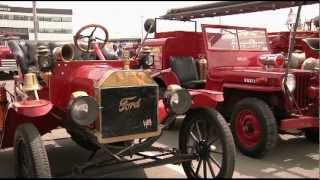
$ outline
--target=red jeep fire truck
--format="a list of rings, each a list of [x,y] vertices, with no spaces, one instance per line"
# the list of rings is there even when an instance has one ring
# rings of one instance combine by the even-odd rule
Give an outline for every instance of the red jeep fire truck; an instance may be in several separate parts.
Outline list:
[[[306,4],[318,3],[317,2],[281,1],[273,2],[255,1],[251,2],[221,2],[192,7],[171,10],[165,15],[155,20],[150,19],[146,21],[145,28],[155,32],[154,37],[141,43],[149,48],[154,57],[150,67],[154,78],[163,89],[170,84],[179,84],[186,89],[204,89],[224,92],[225,101],[218,103],[218,108],[230,122],[236,144],[241,152],[251,157],[261,157],[275,146],[278,138],[278,133],[299,134],[303,131],[308,140],[319,142],[319,70],[290,69],[284,64],[290,57],[286,57],[280,53],[276,54],[272,53],[268,41],[267,33],[265,28],[238,27],[234,26],[201,24],[202,32],[196,32],[196,21],[187,21],[194,18],[208,17],[283,8]],[[164,32],[158,32],[160,21],[167,21],[183,23],[189,22],[194,23],[193,32],[181,31],[176,30]]]

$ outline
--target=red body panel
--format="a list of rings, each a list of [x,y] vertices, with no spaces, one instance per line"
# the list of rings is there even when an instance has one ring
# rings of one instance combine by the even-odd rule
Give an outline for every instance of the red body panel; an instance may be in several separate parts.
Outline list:
[[[12,147],[14,138],[14,134],[16,129],[20,124],[25,123],[31,123],[35,125],[39,131],[41,135],[42,135],[50,131],[60,125],[61,125],[61,122],[53,116],[52,117],[52,113],[48,113],[45,115],[31,118],[18,113],[12,108],[8,108],[7,115],[4,123],[4,127],[1,139],[1,144],[0,148],[5,148]],[[53,112],[54,110],[50,111]]]
[[[260,94],[274,106],[280,107],[284,111],[289,113],[288,119],[295,121],[284,121],[284,124],[295,122],[306,123],[306,127],[310,127],[310,120],[314,126],[319,118],[303,118],[294,116],[290,116],[290,112],[298,112],[294,106],[284,94],[282,84],[285,72],[283,67],[275,67],[266,69],[262,63],[258,59],[260,55],[276,52],[272,43],[276,41],[274,37],[267,37],[267,33],[265,28],[258,28],[240,27],[220,25],[202,25],[202,34],[198,32],[184,32],[180,31],[155,33],[155,38],[147,40],[145,45],[154,48],[161,49],[160,53],[155,53],[155,65],[151,69],[155,74],[162,70],[170,68],[169,60],[170,56],[192,56],[196,61],[201,56],[207,58],[208,69],[206,89],[225,92],[226,88],[235,91],[241,91],[241,93],[256,94]],[[221,28],[230,29],[235,28],[241,30],[257,30],[264,33],[266,45],[266,49],[262,50],[240,50],[208,49],[208,41],[205,29],[206,27],[215,28]],[[297,88],[294,95],[296,100],[300,107],[303,107],[302,112],[307,117],[318,115],[314,110],[319,106],[319,97],[316,91],[319,89],[319,78],[315,72],[290,69],[288,73],[294,73],[297,77]],[[161,79],[165,85],[178,82],[175,76],[161,74],[156,77]],[[226,99],[230,98],[235,101],[230,104],[234,104],[242,97],[234,98],[229,97],[224,93]],[[199,102],[203,101],[206,105],[207,99],[203,98],[199,98]],[[302,36],[310,35],[308,34],[298,33],[298,39]],[[298,40],[297,45],[298,47],[303,46],[301,40]],[[315,78],[315,83],[308,82],[310,78]],[[305,108],[308,103],[313,105]],[[290,126],[284,125],[284,127],[292,127]],[[271,45],[268,43],[270,38]],[[303,126],[298,127],[303,129]]]
[[[282,52],[287,53],[288,51],[289,46],[290,32],[286,31],[288,32],[282,31],[284,32],[274,32],[268,33],[269,41],[271,47],[272,53],[278,53]],[[295,40],[295,45],[294,49],[299,50],[300,50],[306,53],[306,58],[310,57],[319,58],[319,53],[314,51],[307,46],[302,40],[302,39],[307,38],[314,38],[319,37],[319,32],[313,31],[303,31],[301,32],[297,32]]]

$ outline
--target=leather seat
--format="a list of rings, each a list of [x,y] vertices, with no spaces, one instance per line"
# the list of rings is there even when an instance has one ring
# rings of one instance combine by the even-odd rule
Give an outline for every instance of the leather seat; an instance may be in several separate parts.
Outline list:
[[[181,83],[181,86],[185,88],[192,89],[200,89],[205,87],[206,80],[200,80],[197,68],[196,63],[193,58],[194,57],[188,56],[180,56],[178,57],[170,57],[170,60],[172,71],[175,72]]]

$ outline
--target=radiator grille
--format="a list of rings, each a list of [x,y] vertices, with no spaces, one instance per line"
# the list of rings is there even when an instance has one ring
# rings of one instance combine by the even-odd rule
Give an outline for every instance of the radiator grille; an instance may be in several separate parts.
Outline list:
[[[317,107],[315,106],[308,106],[311,104],[316,104],[316,100],[308,98],[308,89],[311,85],[311,78],[314,77],[313,74],[309,73],[295,73],[296,81],[296,88],[294,92],[294,97],[297,103],[297,104],[304,114],[308,112],[314,114],[316,114],[317,110]]]

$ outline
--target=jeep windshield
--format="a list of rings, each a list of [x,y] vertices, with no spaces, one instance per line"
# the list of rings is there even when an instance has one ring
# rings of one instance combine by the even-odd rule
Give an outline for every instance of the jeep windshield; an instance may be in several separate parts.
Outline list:
[[[261,28],[249,28],[239,27],[223,26],[218,25],[214,26],[204,27],[204,31],[207,42],[207,46],[209,50],[233,50],[240,51],[238,50],[249,51],[267,51],[269,50],[267,42],[266,30]]]

